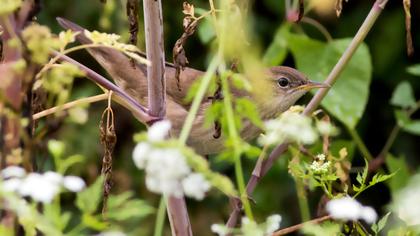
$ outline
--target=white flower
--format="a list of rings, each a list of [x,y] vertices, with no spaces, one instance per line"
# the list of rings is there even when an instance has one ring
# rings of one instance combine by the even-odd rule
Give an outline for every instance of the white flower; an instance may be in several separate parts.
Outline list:
[[[331,122],[322,121],[318,121],[316,124],[316,126],[318,130],[321,135],[327,135],[331,136],[332,135],[336,135],[338,132],[337,128],[330,123]]]
[[[225,225],[221,224],[212,224],[211,227],[211,231],[216,234],[220,236],[226,236],[229,232],[229,227],[228,229]]]
[[[17,178],[10,178],[12,179],[8,179],[3,182],[3,186],[2,187],[4,191],[9,192],[16,192],[19,188],[22,182],[22,180]]]
[[[376,222],[377,218],[377,214],[373,208],[371,207],[362,207],[360,214],[360,218],[364,220],[368,223],[371,224],[375,222]]]
[[[377,218],[377,215],[373,208],[364,206],[357,201],[349,197],[344,197],[339,199],[334,199],[328,202],[326,206],[326,211],[330,214],[332,218],[337,219],[346,220],[350,220],[354,221],[360,219],[362,219],[369,223],[375,222]]]
[[[249,218],[245,217],[243,217],[241,223],[241,228],[242,234],[240,235],[249,236],[264,236],[264,231],[266,230],[263,230],[261,226],[260,228],[255,221],[251,221]]]
[[[265,121],[266,135],[261,137],[259,140],[260,144],[270,145],[283,142],[287,140],[304,144],[310,144],[314,143],[318,139],[318,135],[316,131],[312,126],[312,120],[308,117],[295,112],[287,111],[282,113],[279,118],[272,120]]]
[[[38,202],[50,203],[53,199],[59,192],[60,186],[52,180],[51,175],[46,177],[40,174],[36,173],[30,173],[23,181],[21,185],[18,190],[19,194],[23,196],[30,196],[34,200]]]
[[[63,180],[63,186],[69,190],[73,192],[79,192],[84,189],[86,185],[84,181],[80,177],[76,176],[65,176]]]
[[[210,183],[206,180],[202,174],[196,173],[192,173],[194,174],[191,174],[182,181],[182,185],[185,195],[196,199],[197,200],[201,200],[204,198],[205,194],[210,188],[211,187]]]
[[[9,166],[7,167],[1,171],[1,175],[3,179],[11,178],[12,177],[16,177],[21,178],[25,176],[26,175],[26,171],[22,168],[18,166]]]
[[[317,154],[316,158],[320,161],[324,161],[326,157],[325,154]]]
[[[330,162],[328,161],[323,163],[318,161],[313,161],[311,165],[310,164],[310,168],[314,173],[319,174],[325,173],[328,172],[330,166]]]
[[[272,234],[274,232],[281,227],[280,226],[280,225],[282,218],[279,214],[274,214],[276,215],[272,215],[268,217],[267,216],[266,224],[266,228],[265,233],[268,235]]]
[[[148,156],[152,150],[152,146],[147,143],[143,142],[137,144],[133,151],[133,159],[135,164],[137,168],[142,169],[146,168],[145,167]]]
[[[410,181],[408,185],[401,190],[396,194],[394,202],[392,204],[392,208],[395,213],[403,220],[404,220],[406,224],[410,226],[413,225],[420,225],[420,207],[418,201],[420,198],[420,174],[416,174],[418,175],[413,176]]]
[[[171,124],[169,120],[163,120],[155,123],[149,128],[147,133],[148,139],[149,141],[154,142],[162,141],[163,140],[168,136],[170,128],[171,128]]]
[[[186,162],[185,158],[179,150],[172,148],[161,149],[153,148],[146,157],[145,163],[146,179],[146,187],[152,192],[176,196],[177,197],[181,197],[183,194],[181,183],[182,179],[186,177],[191,171],[189,167]]]
[[[44,173],[43,176],[45,179],[46,180],[54,184],[58,184],[57,185],[61,184],[63,180],[63,176],[62,175],[55,172],[49,171],[48,171]]]

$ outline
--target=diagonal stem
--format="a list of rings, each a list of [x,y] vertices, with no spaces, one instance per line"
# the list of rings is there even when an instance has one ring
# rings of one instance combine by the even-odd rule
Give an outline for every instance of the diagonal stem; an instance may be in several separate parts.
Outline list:
[[[333,86],[359,46],[360,46],[368,33],[369,32],[384,8],[388,0],[376,0],[367,17],[366,18],[348,47],[330,73],[325,81],[326,84]],[[270,170],[274,163],[287,149],[289,144],[287,143],[283,143],[274,148],[274,149],[266,160],[258,160],[249,181],[246,190],[250,197],[252,193],[262,177]],[[321,88],[315,95],[305,109],[303,113],[305,115],[310,115],[320,104],[322,100],[327,94],[330,88]],[[237,201],[233,210],[227,223],[227,227],[235,227],[236,224],[241,212],[241,202]]]

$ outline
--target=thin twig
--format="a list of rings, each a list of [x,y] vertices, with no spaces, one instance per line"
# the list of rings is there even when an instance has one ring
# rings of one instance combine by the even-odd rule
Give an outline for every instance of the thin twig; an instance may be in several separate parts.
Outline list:
[[[109,94],[99,94],[101,95],[97,95],[89,97],[78,99],[74,101],[69,102],[62,105],[57,106],[44,110],[33,115],[33,120],[36,120],[49,115],[56,113],[56,112],[66,110],[74,107],[79,105],[86,104],[94,103],[100,101],[107,99],[108,95]]]
[[[339,76],[346,66],[358,47],[360,46],[385,6],[388,0],[376,0],[369,13],[348,47],[330,73],[325,81],[326,84],[333,85],[339,77]],[[271,168],[275,162],[287,149],[289,144],[287,143],[283,143],[274,148],[268,158],[261,163],[257,163],[249,180],[247,186],[247,194],[250,196],[261,179]],[[303,114],[308,115],[312,113],[319,105],[328,92],[330,87],[326,88],[322,88],[318,91],[304,110]],[[228,227],[234,227],[241,212],[240,202],[234,207],[227,224]]]
[[[285,235],[296,231],[299,230],[308,224],[318,224],[324,221],[331,219],[331,216],[327,215],[328,216],[325,216],[318,218],[305,222],[292,226],[279,230],[273,233],[272,236],[276,236]]]
[[[59,52],[54,51],[51,53],[55,56],[59,56],[59,61],[65,61],[75,65],[79,67],[83,71],[84,71],[87,77],[88,78],[102,87],[115,93],[115,97],[113,97],[115,101],[119,103],[132,112],[136,118],[144,124],[148,124],[153,121],[159,118],[152,116],[148,114],[148,109],[144,107],[119,87],[115,85],[109,81],[105,78],[94,71],[71,58],[65,55],[60,54]]]

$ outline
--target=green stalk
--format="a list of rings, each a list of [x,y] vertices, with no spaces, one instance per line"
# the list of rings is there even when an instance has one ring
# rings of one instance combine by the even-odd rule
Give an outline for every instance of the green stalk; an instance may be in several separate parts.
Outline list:
[[[212,59],[212,60],[204,76],[201,80],[197,93],[194,99],[191,107],[189,111],[182,129],[179,138],[179,143],[183,145],[184,144],[185,144],[190,133],[193,125],[194,120],[197,114],[202,101],[209,85],[211,81],[212,76],[214,75],[218,64],[220,60],[221,59],[217,56]]]
[[[164,224],[166,216],[166,200],[164,196],[161,196],[161,197],[157,214],[156,219],[155,227],[154,232],[154,236],[159,236],[163,235],[163,232]]]
[[[361,138],[355,129],[352,129],[348,128],[348,131],[352,138],[356,144],[359,150],[362,154],[364,158],[365,158],[369,161],[373,160],[373,158],[372,154],[371,154]]]
[[[226,115],[229,135],[231,140],[233,141],[235,169],[236,180],[238,185],[238,188],[240,193],[240,197],[244,207],[246,216],[251,220],[253,220],[253,216],[247,193],[246,193],[244,177],[242,167],[241,160],[240,141],[239,143],[240,138],[235,125],[234,115],[232,105],[232,101],[230,92],[228,82],[226,77],[222,75],[221,77],[223,96],[224,94],[224,99],[223,99]]]
[[[298,201],[301,217],[302,222],[308,221],[311,219],[308,201],[304,185],[299,179],[295,178],[294,178],[296,185],[296,189],[297,193]]]

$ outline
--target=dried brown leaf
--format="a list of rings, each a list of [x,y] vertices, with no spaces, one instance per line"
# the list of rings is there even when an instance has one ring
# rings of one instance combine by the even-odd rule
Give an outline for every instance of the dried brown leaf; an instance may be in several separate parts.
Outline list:
[[[190,4],[186,2],[184,2],[183,5],[183,11],[182,11],[184,14],[189,16],[194,17],[195,12],[194,9],[194,5],[192,4]]]

